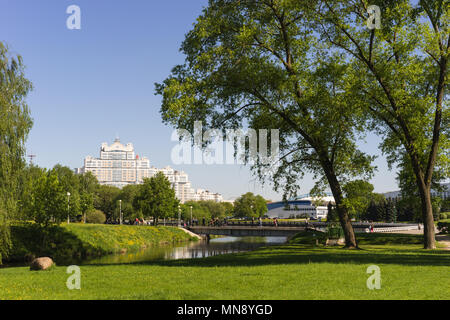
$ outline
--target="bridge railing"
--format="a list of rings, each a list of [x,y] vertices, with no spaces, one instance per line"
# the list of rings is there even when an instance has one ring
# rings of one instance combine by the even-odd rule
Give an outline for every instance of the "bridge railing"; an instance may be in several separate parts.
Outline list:
[[[256,220],[254,222],[242,220],[243,221],[226,221],[220,220],[213,223],[206,221],[204,226],[202,221],[194,220],[192,226],[221,227],[232,226],[247,227],[257,227],[261,226],[266,227],[272,227],[276,226],[280,227],[308,227],[320,230],[325,230],[329,226],[327,222],[310,221],[308,224],[304,221],[281,221],[276,224],[271,221],[263,221],[260,225],[260,222]],[[374,232],[385,232],[400,231],[415,230],[419,229],[419,224],[389,223],[377,223],[357,222],[353,222],[352,225],[356,233],[357,232],[365,232],[373,226],[374,228]],[[159,220],[158,225],[174,226],[178,226],[179,224],[178,220],[171,220],[165,221]],[[186,221],[186,226],[191,227],[190,221]],[[185,221],[181,221],[181,226],[185,226]]]

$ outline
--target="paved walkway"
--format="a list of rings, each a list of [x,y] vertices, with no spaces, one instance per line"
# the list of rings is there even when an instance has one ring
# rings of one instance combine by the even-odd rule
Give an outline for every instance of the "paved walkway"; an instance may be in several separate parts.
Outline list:
[[[450,235],[442,234],[438,234],[439,231],[437,229],[435,230],[436,234],[436,241],[445,246],[444,250],[450,250]],[[414,234],[423,235],[423,230],[407,230],[409,231],[405,231],[389,232],[389,233],[408,234]]]

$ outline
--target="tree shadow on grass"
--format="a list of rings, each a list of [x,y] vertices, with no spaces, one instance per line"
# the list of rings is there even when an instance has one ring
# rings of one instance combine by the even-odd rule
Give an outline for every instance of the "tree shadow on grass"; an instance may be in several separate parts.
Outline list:
[[[204,258],[194,259],[166,260],[142,262],[131,262],[126,264],[133,265],[147,265],[173,267],[196,267],[239,266],[254,266],[288,264],[330,263],[341,264],[390,264],[414,266],[450,266],[450,253],[443,250],[439,250],[427,251],[419,249],[390,249],[386,250],[369,248],[365,250],[350,250],[339,248],[324,248],[305,245],[284,245],[267,247],[251,252],[232,254],[227,254]],[[106,265],[104,264],[92,264],[95,266]]]
[[[58,265],[77,263],[82,261],[89,256],[98,256],[108,254],[80,240],[76,235],[65,229],[59,226],[50,226],[46,228],[41,227],[35,224],[27,223],[22,223],[11,226],[11,233],[13,245],[13,250],[9,258],[4,262],[15,264],[27,264],[35,257],[50,257]]]

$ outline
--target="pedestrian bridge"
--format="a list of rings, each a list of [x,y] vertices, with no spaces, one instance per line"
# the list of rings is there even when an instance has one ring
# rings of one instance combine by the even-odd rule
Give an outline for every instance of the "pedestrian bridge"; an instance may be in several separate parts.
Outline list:
[[[307,224],[304,222],[289,222],[281,223],[277,226],[271,224],[263,223],[262,226],[247,222],[239,222],[218,226],[206,226],[196,225],[185,228],[198,235],[218,235],[238,237],[245,237],[249,236],[260,237],[291,237],[298,233],[307,230],[318,231],[325,232],[328,223],[323,222],[315,222]],[[373,226],[374,228],[373,232],[381,233],[386,232],[395,232],[411,230],[420,230],[420,226],[416,224],[382,223],[352,223],[353,228],[356,233],[363,233],[370,232],[370,227]]]
[[[276,227],[264,226],[260,227],[250,226],[223,226],[219,227],[213,226],[194,226],[187,228],[187,229],[194,233],[201,235],[218,235],[238,237],[249,237],[247,236],[256,237],[288,237],[293,236],[298,233],[305,230],[305,227]]]

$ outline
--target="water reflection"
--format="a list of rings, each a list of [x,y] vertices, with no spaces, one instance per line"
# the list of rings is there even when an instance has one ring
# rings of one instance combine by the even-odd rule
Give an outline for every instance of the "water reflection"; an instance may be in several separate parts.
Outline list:
[[[254,250],[260,247],[284,243],[286,241],[286,237],[224,237],[213,239],[207,244],[205,241],[191,242],[187,244],[175,245],[169,245],[154,247],[134,253],[119,254],[111,255],[87,261],[82,264],[111,264],[165,260],[200,258],[224,254],[242,252]]]

